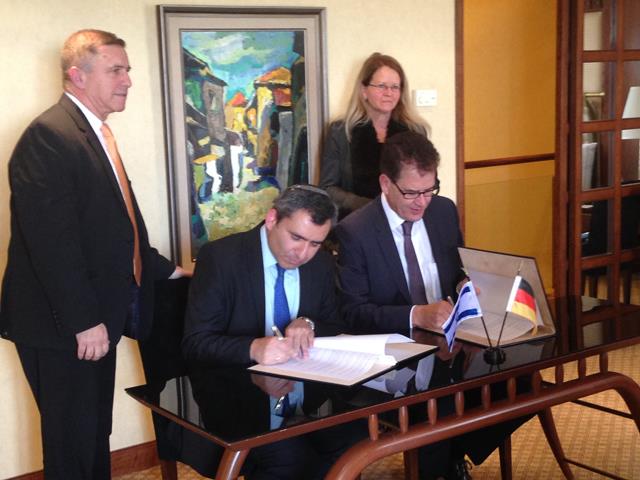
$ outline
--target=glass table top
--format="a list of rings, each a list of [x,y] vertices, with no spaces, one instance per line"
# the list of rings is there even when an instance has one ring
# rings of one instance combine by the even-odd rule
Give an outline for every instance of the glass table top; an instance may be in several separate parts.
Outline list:
[[[631,309],[612,318],[581,325],[582,313],[597,311],[601,305],[585,298],[569,301],[563,299],[556,301],[552,307],[555,311],[556,335],[538,340],[504,347],[505,361],[498,365],[488,364],[484,357],[482,347],[458,341],[452,352],[448,352],[443,336],[416,329],[410,332],[398,332],[412,337],[415,341],[439,346],[439,350],[420,359],[398,364],[395,369],[365,383],[350,387],[308,381],[300,382],[248,372],[246,366],[190,367],[183,375],[127,389],[129,394],[149,405],[163,416],[180,420],[183,424],[222,445],[240,441],[294,426],[381,404],[399,398],[516,368],[562,358],[586,350],[611,350],[640,340],[640,310]]]

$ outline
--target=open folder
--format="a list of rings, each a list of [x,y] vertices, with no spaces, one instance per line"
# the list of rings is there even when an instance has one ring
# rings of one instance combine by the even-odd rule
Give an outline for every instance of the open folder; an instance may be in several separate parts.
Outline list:
[[[395,334],[384,334],[380,335],[343,335],[332,337],[319,337],[314,339],[314,345],[309,351],[309,359],[291,359],[285,363],[274,365],[253,365],[249,370],[262,373],[298,379],[310,380],[349,386],[357,384],[374,377],[394,368],[397,363],[426,354],[437,349],[435,346],[416,343],[403,335]]]

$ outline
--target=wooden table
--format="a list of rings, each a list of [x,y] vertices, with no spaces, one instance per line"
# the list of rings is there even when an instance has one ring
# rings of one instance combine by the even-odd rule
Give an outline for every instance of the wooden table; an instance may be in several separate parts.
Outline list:
[[[556,336],[531,343],[505,347],[507,362],[497,367],[486,364],[478,350],[467,356],[471,359],[463,377],[451,384],[396,398],[368,394],[367,386],[349,387],[326,386],[329,397],[346,399],[337,411],[329,409],[324,405],[290,425],[272,430],[264,425],[237,430],[225,428],[213,421],[205,425],[202,419],[208,415],[192,396],[194,373],[180,377],[127,389],[128,393],[160,416],[221,447],[222,453],[216,476],[217,480],[237,478],[251,448],[360,419],[368,419],[369,437],[349,449],[332,468],[327,477],[331,479],[354,479],[370,464],[386,456],[407,451],[470,431],[526,415],[537,414],[559,465],[567,478],[573,478],[569,464],[582,465],[565,457],[556,432],[550,407],[608,390],[615,390],[622,396],[636,425],[640,431],[640,388],[630,377],[608,370],[608,352],[640,342],[640,311],[632,309],[614,318],[583,327],[569,312],[569,318],[556,318],[562,325]],[[227,368],[194,375],[216,382],[214,375],[224,372],[228,388],[230,380],[250,383],[250,376],[246,369]],[[438,418],[437,399],[449,395],[455,398],[455,414]],[[471,389],[481,389],[481,405],[465,409],[464,392]],[[502,400],[491,402],[490,387],[505,381],[507,394]],[[425,408],[426,420],[420,423],[409,423],[409,408]],[[397,416],[398,429],[381,429],[382,417]],[[408,455],[408,477],[417,478],[416,456]],[[577,363],[578,376],[573,379],[564,378],[567,365]],[[598,357],[597,372],[587,372],[587,358]],[[551,381],[543,381],[541,370],[553,368],[555,378]],[[510,472],[510,453],[507,449],[504,459],[503,471]],[[417,341],[428,341],[429,336],[416,330]],[[522,385],[523,378],[528,380],[528,388],[515,388]],[[319,388],[318,384],[305,384],[305,389]],[[224,414],[230,418],[240,413]]]

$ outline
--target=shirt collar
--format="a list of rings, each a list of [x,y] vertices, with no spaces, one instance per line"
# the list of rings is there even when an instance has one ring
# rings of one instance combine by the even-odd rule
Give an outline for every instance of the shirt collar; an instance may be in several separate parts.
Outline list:
[[[262,251],[263,267],[266,271],[277,263],[276,259],[269,248],[266,230],[266,226],[262,225],[260,229],[261,251]]]
[[[388,202],[384,193],[381,193],[381,201],[383,209],[390,227],[393,232],[396,229],[400,229],[405,220],[398,215],[391,207]]]
[[[78,99],[70,93],[65,91],[64,93],[78,106],[86,118],[92,128],[96,133],[101,131],[101,127],[103,123],[96,115],[92,112]]]

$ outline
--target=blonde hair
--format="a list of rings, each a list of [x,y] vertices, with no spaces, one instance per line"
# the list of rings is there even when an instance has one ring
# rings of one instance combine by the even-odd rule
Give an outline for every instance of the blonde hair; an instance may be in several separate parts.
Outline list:
[[[422,119],[413,108],[410,99],[408,81],[400,63],[393,57],[376,52],[366,59],[358,75],[344,118],[344,126],[347,138],[350,142],[353,127],[370,121],[361,92],[361,87],[368,85],[376,71],[385,66],[395,71],[400,77],[401,94],[398,102],[391,114],[391,119],[406,126],[409,130],[428,135],[430,128],[427,122]]]
[[[60,61],[64,84],[70,80],[68,70],[75,65],[85,71],[91,71],[93,58],[97,53],[98,47],[106,45],[116,45],[125,48],[126,42],[110,32],[92,29],[84,29],[76,32],[69,36],[62,47]]]

